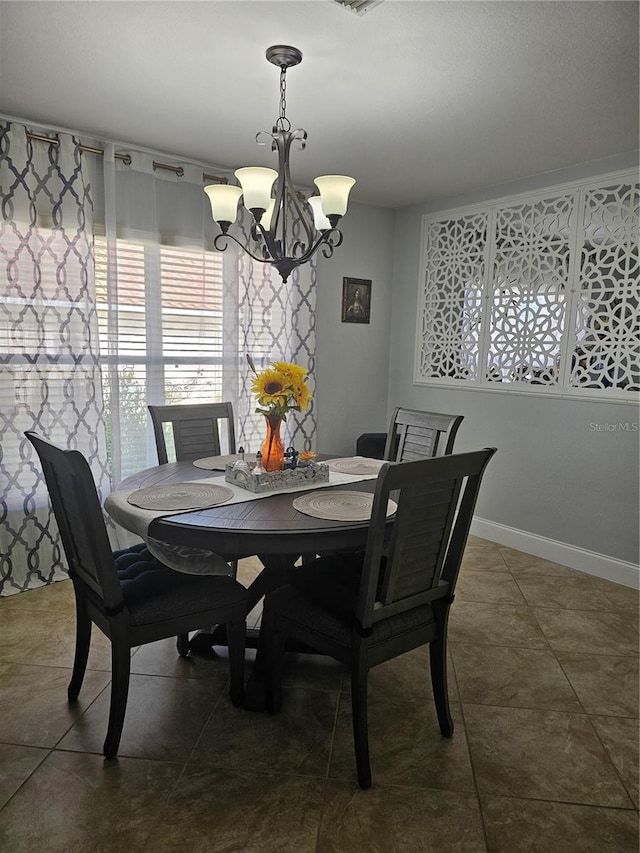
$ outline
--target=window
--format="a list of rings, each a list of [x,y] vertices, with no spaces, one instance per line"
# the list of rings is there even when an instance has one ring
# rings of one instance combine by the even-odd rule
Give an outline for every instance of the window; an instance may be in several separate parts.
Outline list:
[[[118,240],[115,249],[116,285],[108,289],[106,239],[95,238],[96,294],[106,414],[107,438],[111,465],[121,458],[121,471],[112,471],[116,481],[154,463],[153,440],[149,441],[147,404],[215,402],[222,400],[223,293],[222,260],[220,253],[198,251],[130,240]]]
[[[587,396],[604,393],[619,399],[634,399],[640,387],[640,345],[638,241],[639,188],[634,175],[626,173],[586,184],[565,186],[531,196],[499,200],[492,204],[423,218],[423,277],[420,289],[415,368],[415,383],[501,388]]]

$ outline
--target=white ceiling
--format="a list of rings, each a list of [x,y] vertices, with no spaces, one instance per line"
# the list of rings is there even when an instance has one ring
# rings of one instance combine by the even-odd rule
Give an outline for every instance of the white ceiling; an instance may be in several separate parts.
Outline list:
[[[169,2],[39,2],[0,0],[0,113],[86,133],[224,167],[274,163],[271,152],[254,144],[256,131],[270,129],[278,113],[278,69],[266,62],[265,49],[272,44],[291,44],[303,51],[303,63],[287,73],[287,113],[294,127],[304,127],[310,135],[306,151],[293,151],[293,178],[306,187],[316,175],[337,172],[357,177],[352,200],[392,207],[438,199],[514,179],[634,150],[638,145],[638,2],[487,2],[386,0],[361,17],[328,0]]]

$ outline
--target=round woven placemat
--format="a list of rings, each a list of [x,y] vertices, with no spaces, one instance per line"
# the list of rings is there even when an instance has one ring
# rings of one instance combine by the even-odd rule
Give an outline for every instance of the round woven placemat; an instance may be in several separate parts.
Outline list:
[[[232,490],[227,487],[197,482],[187,482],[174,484],[151,486],[133,492],[127,499],[129,503],[143,509],[161,511],[195,510],[215,506],[229,500],[234,494]]]
[[[359,475],[377,474],[385,461],[364,457],[345,457],[329,460],[328,463],[330,470],[340,473]]]
[[[323,489],[318,491],[305,494],[293,500],[293,505],[296,510],[312,517],[329,520],[344,521],[365,521],[370,519],[373,502],[373,495],[365,492]],[[388,500],[387,516],[392,515],[397,509],[397,505],[394,501]]]

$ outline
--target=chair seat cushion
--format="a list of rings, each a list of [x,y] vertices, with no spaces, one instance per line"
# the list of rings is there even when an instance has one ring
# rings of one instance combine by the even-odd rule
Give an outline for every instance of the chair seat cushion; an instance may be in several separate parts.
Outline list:
[[[130,549],[113,553],[125,603],[129,611],[131,625],[137,626],[166,620],[190,614],[205,613],[217,608],[224,608],[237,603],[247,602],[247,589],[229,576],[188,575],[168,568],[154,558],[145,547],[136,546],[137,550]]]

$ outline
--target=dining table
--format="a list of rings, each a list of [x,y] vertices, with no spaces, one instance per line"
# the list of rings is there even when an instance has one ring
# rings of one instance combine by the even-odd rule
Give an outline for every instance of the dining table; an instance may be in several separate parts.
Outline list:
[[[248,587],[248,614],[264,595],[286,583],[290,575],[305,558],[326,552],[361,550],[365,548],[370,518],[351,519],[321,518],[295,508],[302,494],[328,489],[326,496],[339,505],[341,492],[344,499],[361,494],[363,502],[371,503],[381,462],[355,456],[350,470],[350,457],[342,457],[334,462],[342,464],[342,470],[332,470],[332,458],[326,457],[330,470],[329,481],[318,487],[313,484],[257,496],[249,493],[239,494],[234,486],[234,500],[196,509],[172,511],[155,506],[152,510],[141,509],[133,503],[137,495],[168,487],[197,487],[206,484],[228,488],[224,470],[204,470],[197,461],[172,462],[143,470],[124,479],[105,500],[105,509],[116,523],[143,538],[152,552],[159,547],[165,549],[156,555],[177,571],[209,572],[206,561],[198,560],[200,554],[211,554],[218,564],[213,563],[211,571],[220,571],[219,564],[257,555],[263,567]],[[189,651],[202,654],[211,653],[213,646],[225,644],[223,625],[196,633],[189,642]],[[259,630],[248,628],[247,647],[258,647]],[[172,565],[170,549],[175,549],[178,562]],[[255,706],[261,706],[262,700],[256,699]],[[345,468],[356,473],[344,473]],[[254,672],[254,682],[260,677]]]

